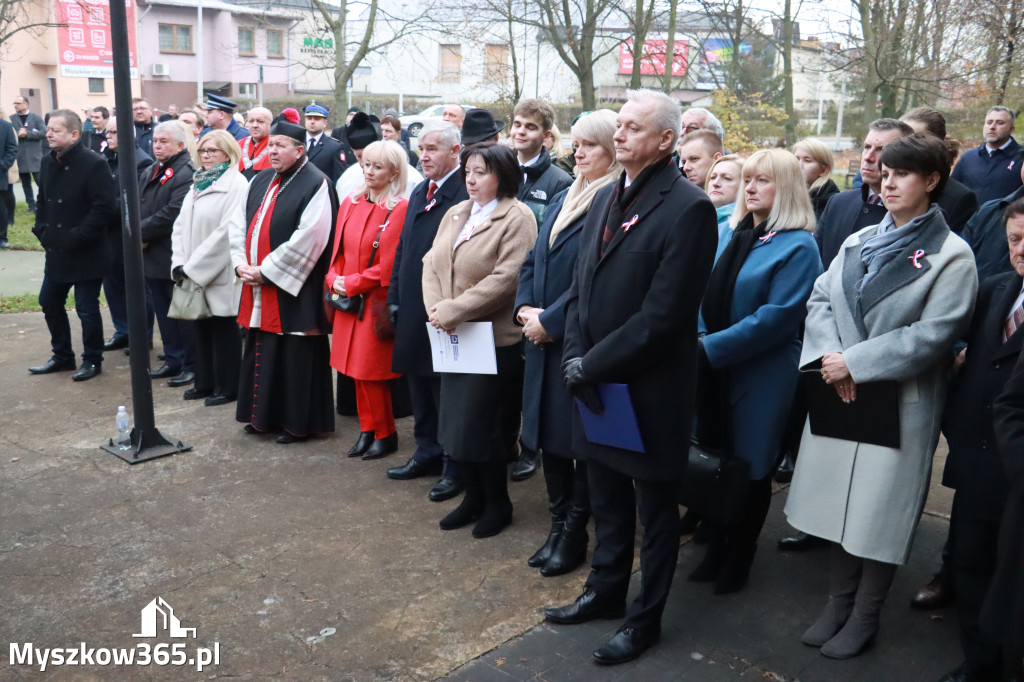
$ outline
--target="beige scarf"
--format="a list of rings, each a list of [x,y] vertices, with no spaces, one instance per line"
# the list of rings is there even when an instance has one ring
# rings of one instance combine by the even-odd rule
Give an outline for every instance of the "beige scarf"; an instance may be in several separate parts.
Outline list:
[[[560,211],[552,227],[549,239],[549,247],[554,243],[559,233],[588,211],[595,195],[601,188],[616,180],[621,169],[616,166],[614,171],[608,173],[597,180],[588,184],[582,176],[577,178],[568,190]]]

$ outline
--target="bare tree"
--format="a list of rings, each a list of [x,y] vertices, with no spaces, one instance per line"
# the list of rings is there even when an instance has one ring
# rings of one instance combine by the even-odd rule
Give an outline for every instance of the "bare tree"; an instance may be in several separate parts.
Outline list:
[[[1021,55],[1017,48],[1017,44],[1024,36],[1024,0],[968,0],[969,18],[978,27],[980,35],[987,37],[986,53],[988,64],[993,66],[989,79],[996,93],[994,104],[1004,104],[1012,76],[1021,72]]]

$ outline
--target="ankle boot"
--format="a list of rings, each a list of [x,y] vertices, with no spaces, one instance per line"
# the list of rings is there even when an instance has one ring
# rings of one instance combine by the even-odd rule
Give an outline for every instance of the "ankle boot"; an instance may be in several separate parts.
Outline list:
[[[348,457],[361,457],[371,446],[374,442],[374,430],[360,432],[358,439],[351,447],[347,454]]]
[[[839,632],[821,647],[821,653],[829,658],[840,659],[850,658],[859,655],[872,644],[879,630],[880,613],[894,576],[896,569],[896,565],[865,559],[860,582],[854,601],[854,607],[849,619]]]
[[[739,592],[746,585],[757,547],[756,543],[742,542],[731,542],[727,549],[725,560],[715,582],[713,593],[717,595],[729,594]]]
[[[463,527],[480,518],[484,509],[484,494],[478,468],[479,464],[467,462],[460,462],[465,493],[461,502],[454,510],[441,519],[439,525],[442,530],[451,530]]]
[[[710,533],[706,551],[703,559],[687,578],[688,582],[695,582],[699,583],[716,581],[726,560],[727,552],[727,543],[726,526],[705,519],[703,523]]]
[[[802,636],[803,643],[815,647],[821,647],[839,632],[846,623],[853,609],[854,600],[861,577],[862,560],[849,554],[839,544],[832,544],[829,567],[829,597],[824,610],[820,616]]]
[[[513,508],[508,493],[508,477],[506,465],[502,462],[478,464],[478,473],[481,479],[484,501],[484,509],[479,521],[474,527],[472,533],[475,538],[484,538],[496,535],[511,523]]]
[[[527,561],[528,565],[536,568],[543,567],[549,560],[562,534],[567,512],[570,504],[572,492],[572,461],[564,458],[556,458],[562,461],[555,461],[555,456],[543,455],[544,460],[542,470],[545,479],[552,522],[550,531],[545,542]]]
[[[728,594],[738,592],[746,585],[757,548],[757,542],[771,503],[771,477],[767,476],[749,482],[747,499],[743,515],[737,523],[729,526],[726,533],[728,541],[725,561],[715,583],[714,594]]]
[[[573,571],[585,562],[589,537],[586,529],[586,525],[590,515],[589,507],[574,505],[570,507],[566,518],[564,529],[551,556],[541,569],[541,575],[547,577],[562,575]]]

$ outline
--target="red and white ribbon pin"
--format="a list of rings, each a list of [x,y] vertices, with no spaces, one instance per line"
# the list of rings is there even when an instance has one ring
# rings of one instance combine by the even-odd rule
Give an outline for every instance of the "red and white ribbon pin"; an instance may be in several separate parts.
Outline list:
[[[777,231],[772,231],[758,238],[759,242],[766,243],[772,239],[777,233]]]
[[[920,261],[926,254],[925,250],[918,249],[912,256],[908,257],[912,264],[917,270],[922,268]]]
[[[630,220],[622,224],[621,228],[624,232],[628,232],[638,221],[638,215],[634,215]]]
[[[429,212],[436,204],[437,200],[438,199],[434,198],[425,206],[424,210],[425,212]]]
[[[174,174],[173,168],[168,167],[165,171],[160,181],[161,185],[165,184]]]

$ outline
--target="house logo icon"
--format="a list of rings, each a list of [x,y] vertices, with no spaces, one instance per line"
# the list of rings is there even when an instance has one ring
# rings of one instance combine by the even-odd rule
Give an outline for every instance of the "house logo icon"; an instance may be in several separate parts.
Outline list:
[[[196,628],[185,628],[181,627],[180,621],[174,614],[172,607],[161,597],[156,597],[141,610],[141,632],[132,636],[138,638],[146,638],[157,637],[159,631],[166,631],[171,638],[187,638],[191,632],[192,639],[196,637]]]

